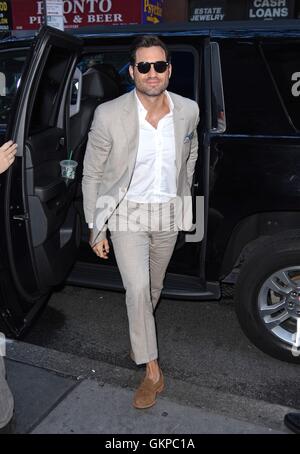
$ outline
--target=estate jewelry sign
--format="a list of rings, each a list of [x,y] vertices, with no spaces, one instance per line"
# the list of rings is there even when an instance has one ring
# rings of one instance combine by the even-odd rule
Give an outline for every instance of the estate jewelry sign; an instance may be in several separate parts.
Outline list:
[[[190,22],[214,21],[223,21],[225,18],[226,0],[211,0],[201,1],[192,1],[190,5]]]

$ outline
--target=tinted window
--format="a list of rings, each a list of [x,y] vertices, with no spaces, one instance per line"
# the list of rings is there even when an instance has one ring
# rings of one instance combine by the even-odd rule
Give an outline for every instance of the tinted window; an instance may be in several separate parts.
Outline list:
[[[93,68],[97,69],[98,71],[107,75],[111,78],[115,80],[120,88],[120,92],[124,93],[132,89],[132,82],[128,74],[128,53],[123,51],[112,51],[108,52],[100,52],[84,55],[78,65],[79,69],[82,71],[83,75],[88,69]]]
[[[129,53],[125,51],[110,51],[108,52],[102,52],[85,55],[78,64],[79,69],[84,73],[89,68],[94,67],[117,79],[121,85],[121,92],[124,93],[130,91],[135,87],[128,73],[129,59]],[[184,50],[173,50],[170,48],[172,57],[173,75],[170,80],[169,90],[192,99],[195,99],[195,73],[196,69],[195,56],[191,51],[183,49]]]
[[[263,45],[264,53],[282,100],[285,109],[295,129],[300,130],[300,41],[298,42],[280,43],[282,44],[274,43],[267,43]]]
[[[34,103],[32,107],[29,126],[29,132],[30,134],[41,131],[50,127],[55,126],[57,119],[59,107],[60,107],[61,93],[64,88],[65,81],[68,75],[69,59],[68,51],[64,49],[58,49],[54,47],[51,47],[44,67],[42,72],[42,76],[38,82],[36,94],[34,97]]]
[[[63,49],[59,49],[52,47],[47,58],[41,77],[37,84],[37,90],[32,109],[30,125],[30,133],[37,132],[50,127],[55,126],[57,119],[61,98],[60,94],[62,93],[66,79],[68,75],[69,61],[70,58],[67,50]]]
[[[27,50],[22,50],[18,51],[0,52],[0,124],[7,124],[8,116],[17,91],[18,86],[23,69],[27,54]]]
[[[191,99],[195,99],[195,73],[196,69],[195,60],[195,55],[191,51],[179,50],[171,51],[172,64],[173,68],[173,74],[170,80],[169,89],[171,91]]]
[[[227,130],[229,133],[248,134],[277,134],[275,135],[294,133],[294,130],[290,124],[274,85],[266,63],[260,51],[258,44],[247,42],[236,42],[229,40],[220,43],[220,49],[223,79],[225,105],[227,117]]]

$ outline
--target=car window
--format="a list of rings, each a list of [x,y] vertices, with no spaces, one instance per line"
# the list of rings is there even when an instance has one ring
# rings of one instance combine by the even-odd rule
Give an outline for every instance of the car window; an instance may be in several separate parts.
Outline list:
[[[266,43],[263,45],[263,49],[266,59],[279,92],[288,115],[296,130],[300,131],[300,41],[297,42],[279,43]]]
[[[134,85],[128,73],[129,59],[129,52],[125,50],[123,51],[108,50],[108,51],[89,54],[84,55],[78,64],[78,68],[84,73],[92,67],[104,72],[117,80],[121,88],[121,93],[125,93],[133,89]],[[170,79],[169,90],[189,98],[196,99],[195,73],[197,68],[196,55],[192,48],[188,49],[174,49],[170,46],[173,68],[173,72],[177,76]]]
[[[23,49],[18,51],[10,51],[0,52],[0,125],[7,125],[8,118],[11,108],[13,102],[16,94],[20,79],[24,66],[28,51]]]
[[[196,78],[197,65],[196,54],[190,50],[183,50],[171,50],[171,62],[173,67],[173,71],[174,77],[170,78],[169,88],[168,89],[173,92],[185,97],[196,100],[196,86],[195,82]]]
[[[29,117],[29,134],[37,133],[56,125],[60,106],[61,96],[68,74],[69,58],[68,50],[52,46],[48,54],[42,73],[37,75],[37,79],[34,83],[36,93],[33,99],[33,104],[31,107]]]
[[[28,52],[27,48],[22,50],[4,51],[0,53],[0,123],[2,127],[7,124],[8,118],[17,90],[24,67],[24,65]],[[120,92],[123,93],[133,90],[134,86],[128,72],[128,67],[129,55],[128,51],[117,51],[113,51],[92,53],[84,55],[79,62],[78,67],[83,74],[87,69],[94,67],[98,68],[117,78],[121,88]],[[176,76],[170,80],[169,90],[192,99],[196,99],[195,84],[195,72],[197,67],[195,54],[190,50],[186,49],[171,49],[173,70]],[[34,130],[44,126],[40,122],[48,122],[44,117],[43,111],[48,113],[49,109],[40,109],[42,103],[37,102],[34,108],[34,123],[36,123]],[[49,92],[51,86],[53,87],[53,81],[50,81],[47,91]],[[45,103],[48,96],[43,96]],[[49,101],[50,92],[48,98]]]
[[[90,53],[82,56],[81,60],[79,61],[78,66],[82,73],[83,74],[91,68],[94,68],[101,72],[106,74],[110,77],[115,79],[120,87],[120,92],[124,93],[131,90],[133,86],[132,82],[128,74],[128,52],[124,51],[100,51],[98,52]]]
[[[259,47],[256,43],[248,42],[227,40],[220,43],[220,50],[223,80],[224,94],[227,118],[227,132],[238,134],[268,134],[273,135],[292,134],[296,132],[289,122],[285,111],[283,107],[267,66]]]

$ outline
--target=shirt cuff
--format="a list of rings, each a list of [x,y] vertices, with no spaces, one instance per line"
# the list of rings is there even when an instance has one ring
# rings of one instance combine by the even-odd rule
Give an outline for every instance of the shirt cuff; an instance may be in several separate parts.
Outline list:
[[[89,229],[93,229],[93,223],[88,223],[88,225]]]

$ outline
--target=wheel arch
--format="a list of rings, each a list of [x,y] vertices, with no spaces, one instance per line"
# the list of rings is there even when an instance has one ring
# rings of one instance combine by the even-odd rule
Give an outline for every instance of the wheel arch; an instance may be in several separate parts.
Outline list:
[[[225,280],[230,275],[233,270],[238,270],[249,255],[254,250],[267,242],[282,239],[293,239],[300,238],[300,212],[292,211],[294,212],[270,212],[256,213],[241,220],[234,228],[227,244],[223,258],[220,274],[221,278]]]

